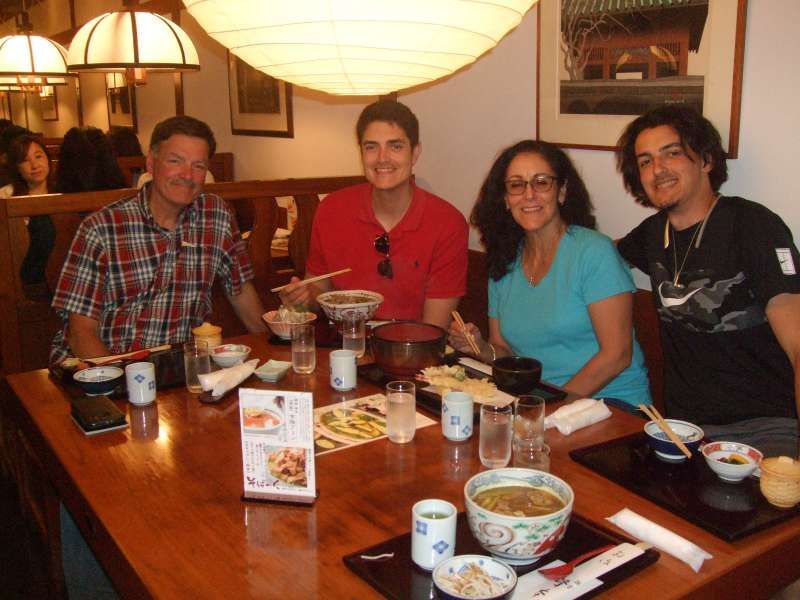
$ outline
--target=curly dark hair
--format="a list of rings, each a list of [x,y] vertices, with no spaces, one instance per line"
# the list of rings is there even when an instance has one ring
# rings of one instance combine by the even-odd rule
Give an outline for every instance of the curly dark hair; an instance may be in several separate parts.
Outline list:
[[[488,274],[495,280],[499,280],[509,271],[515,260],[525,234],[505,205],[505,183],[507,168],[518,154],[531,153],[541,156],[549,165],[557,177],[557,192],[566,185],[566,197],[563,205],[558,205],[560,216],[567,225],[578,225],[592,229],[596,228],[596,220],[592,213],[593,208],[586,187],[566,153],[555,145],[545,141],[523,140],[502,151],[492,166],[481,188],[478,199],[471,213],[470,221],[480,232],[482,242],[486,249]]]
[[[375,102],[364,108],[358,119],[356,126],[357,142],[361,144],[366,129],[372,122],[379,121],[395,124],[403,130],[409,139],[412,149],[419,144],[419,125],[417,117],[405,104],[393,100],[383,99]]]
[[[13,196],[29,195],[29,186],[26,180],[22,176],[19,170],[18,166],[26,160],[29,149],[32,144],[36,144],[42,151],[48,159],[48,167],[50,167],[50,156],[44,143],[40,137],[29,134],[24,134],[16,137],[9,143],[7,154],[7,163],[10,168],[11,183],[13,186]]]
[[[639,117],[629,124],[618,140],[616,153],[617,169],[622,175],[625,187],[635,198],[637,202],[647,207],[653,206],[642,186],[635,149],[636,140],[642,131],[664,125],[670,126],[677,132],[684,150],[690,149],[700,157],[712,165],[709,177],[712,190],[716,193],[728,177],[726,158],[719,133],[710,121],[693,109],[682,105],[667,105],[652,110]]]

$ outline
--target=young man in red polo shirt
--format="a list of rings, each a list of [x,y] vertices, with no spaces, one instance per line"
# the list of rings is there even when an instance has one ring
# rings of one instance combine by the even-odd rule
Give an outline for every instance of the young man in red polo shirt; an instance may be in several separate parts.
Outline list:
[[[359,118],[356,128],[367,183],[345,188],[327,196],[316,211],[305,278],[350,267],[353,271],[309,285],[297,285],[298,277],[280,293],[283,304],[303,304],[316,308],[315,298],[321,293],[334,289],[365,289],[381,293],[385,299],[376,314],[375,319],[414,319],[448,328],[451,316],[466,288],[468,227],[462,214],[447,202],[415,185],[412,170],[421,153],[418,121],[408,107],[396,101],[381,100],[366,107]]]

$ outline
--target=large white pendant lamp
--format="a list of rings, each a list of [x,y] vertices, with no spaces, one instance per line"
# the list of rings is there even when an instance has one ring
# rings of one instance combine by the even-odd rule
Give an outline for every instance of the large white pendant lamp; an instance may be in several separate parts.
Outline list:
[[[19,86],[42,85],[66,85],[66,76],[73,76],[67,70],[67,52],[63,46],[47,38],[32,34],[32,29],[27,13],[23,11],[18,17],[19,34],[0,37],[0,77],[7,81],[15,80]]]
[[[189,12],[209,35],[253,67],[292,83],[334,94],[353,95],[378,95],[429,82],[445,76],[472,62],[492,47],[518,23],[535,0],[183,0]]]
[[[67,61],[69,70],[81,71],[86,70],[107,71],[124,70],[130,74],[135,70],[148,69],[171,70],[196,70],[200,68],[198,55],[188,35],[177,24],[162,16],[151,12],[135,9],[135,2],[126,2],[126,8],[120,11],[105,13],[89,21],[80,28],[70,44]]]

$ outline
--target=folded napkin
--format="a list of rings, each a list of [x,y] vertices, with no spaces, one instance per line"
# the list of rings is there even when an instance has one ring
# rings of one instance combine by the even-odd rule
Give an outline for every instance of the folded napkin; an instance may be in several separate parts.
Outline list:
[[[210,373],[203,374],[199,374],[198,378],[204,391],[212,391],[212,398],[218,398],[241,383],[253,373],[258,363],[258,359],[252,359],[243,363],[227,368]]]
[[[612,414],[603,401],[587,398],[577,400],[567,405],[561,407],[545,418],[545,428],[556,427],[562,435],[568,435],[577,430],[609,418]]]
[[[636,538],[649,543],[663,551],[686,563],[697,573],[700,569],[704,560],[713,558],[713,556],[688,540],[626,508],[611,516],[608,520]]]

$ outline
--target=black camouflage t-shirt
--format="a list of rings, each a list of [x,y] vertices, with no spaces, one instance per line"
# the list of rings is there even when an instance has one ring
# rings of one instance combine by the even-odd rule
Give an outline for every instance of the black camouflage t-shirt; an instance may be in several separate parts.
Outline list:
[[[665,400],[667,415],[701,424],[724,424],[760,416],[796,417],[792,367],[766,319],[765,308],[771,298],[782,293],[800,293],[800,259],[789,229],[778,216],[759,204],[736,197],[720,197],[708,220],[699,248],[687,249],[701,223],[672,234],[668,248],[664,248],[665,213],[660,212],[648,218],[618,243],[618,250],[627,261],[649,275],[660,320],[660,331],[665,363]],[[673,284],[674,273],[680,270],[678,285]]]

